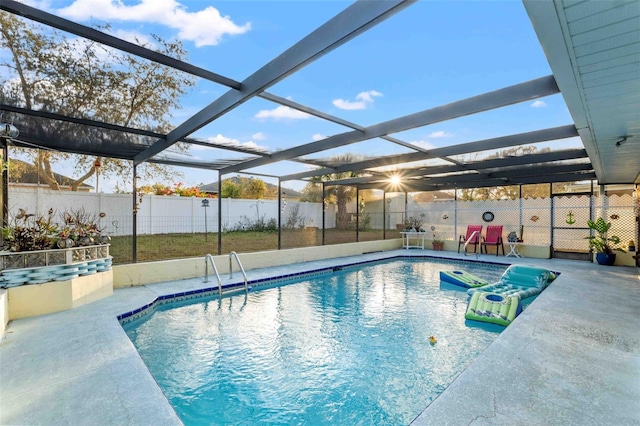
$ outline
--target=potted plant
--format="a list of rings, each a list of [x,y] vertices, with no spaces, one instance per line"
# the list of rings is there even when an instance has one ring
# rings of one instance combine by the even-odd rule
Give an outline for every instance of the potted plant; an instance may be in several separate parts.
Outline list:
[[[437,238],[437,236],[435,230],[435,226],[431,226],[431,230],[433,233],[432,243],[433,249],[438,251],[442,251],[444,247],[444,240]]]
[[[596,261],[602,265],[613,265],[615,262],[616,255],[613,251],[626,252],[622,249],[614,246],[620,243],[620,238],[617,236],[609,236],[608,232],[612,225],[611,222],[606,222],[602,217],[598,217],[596,221],[589,220],[587,223],[589,228],[595,233],[584,238],[588,239],[590,248],[594,249],[596,253]]]
[[[405,221],[404,227],[405,231],[425,232],[422,228],[423,220],[425,215],[421,213],[419,217],[409,216]]]

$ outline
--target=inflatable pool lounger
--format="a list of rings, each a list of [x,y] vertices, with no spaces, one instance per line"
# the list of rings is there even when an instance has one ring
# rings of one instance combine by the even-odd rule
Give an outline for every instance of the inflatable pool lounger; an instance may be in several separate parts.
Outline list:
[[[504,326],[508,326],[522,311],[522,305],[519,296],[509,296],[493,293],[478,291],[473,294],[469,302],[465,316],[465,319],[492,323]]]
[[[445,282],[467,288],[475,288],[485,286],[489,284],[489,281],[483,279],[476,276],[465,271],[459,270],[455,270],[453,271],[440,271],[440,280]]]
[[[480,291],[500,294],[504,296],[516,296],[521,300],[534,296],[542,292],[555,277],[554,273],[546,269],[528,266],[518,265],[511,265],[504,273],[498,282],[484,286],[479,289],[472,288],[467,291],[469,295],[473,295],[475,292]]]

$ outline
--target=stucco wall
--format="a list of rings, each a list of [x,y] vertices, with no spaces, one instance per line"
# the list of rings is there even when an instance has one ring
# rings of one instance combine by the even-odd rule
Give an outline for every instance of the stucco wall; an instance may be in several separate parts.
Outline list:
[[[361,254],[367,252],[393,250],[401,247],[401,239],[375,241],[311,247],[240,254],[239,257],[245,270],[318,260]],[[142,285],[166,281],[200,277],[204,277],[205,271],[205,264],[203,256],[195,258],[179,259],[165,261],[149,262],[114,266],[114,288]],[[228,274],[229,255],[214,256],[215,264],[221,274]]]

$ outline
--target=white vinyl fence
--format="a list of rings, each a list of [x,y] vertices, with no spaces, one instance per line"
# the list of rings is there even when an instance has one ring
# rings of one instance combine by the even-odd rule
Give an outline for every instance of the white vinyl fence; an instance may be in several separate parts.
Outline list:
[[[56,213],[54,217],[60,221],[62,212],[83,209],[90,214],[106,213],[104,218],[98,218],[100,227],[113,236],[132,235],[132,226],[133,196],[128,194],[85,193],[42,189],[9,188],[9,219],[15,216],[20,208],[37,215],[46,215],[51,207]],[[137,222],[137,234],[195,233],[218,232],[218,199],[209,199],[209,207],[202,207],[203,198],[189,197],[145,195],[138,207]],[[237,229],[248,223],[275,221],[277,227],[278,211],[278,200],[260,200],[222,199],[222,231]],[[282,220],[283,224],[296,206],[298,211],[297,227],[322,227],[322,203],[294,202],[288,201],[282,210]],[[325,224],[327,228],[335,227],[335,213],[329,207]]]
[[[585,223],[590,216],[603,216],[614,223],[610,234],[617,235],[625,242],[636,239],[637,231],[637,201],[633,195],[614,195],[610,196],[566,196],[551,198],[475,201],[441,201],[421,203],[413,202],[410,196],[405,206],[404,196],[386,200],[387,207],[381,199],[368,203],[361,213],[370,215],[370,229],[383,229],[383,221],[391,232],[409,216],[422,217],[425,230],[444,240],[455,240],[466,231],[466,225],[504,225],[504,236],[513,231],[521,233],[528,244],[541,245],[552,245],[558,248],[584,249],[589,247],[584,237],[589,234]],[[132,221],[133,199],[131,194],[99,194],[9,187],[9,220],[22,208],[29,213],[46,215],[50,208],[59,213],[80,208],[91,214],[106,213],[98,223],[110,236],[132,235]],[[209,199],[209,208],[202,207],[202,198],[188,197],[144,195],[138,208],[137,223],[137,234],[201,233],[218,231],[218,199]],[[277,227],[278,205],[277,200],[222,199],[222,231],[236,230],[259,221],[266,224],[272,220]],[[295,227],[323,227],[323,211],[321,203],[283,201],[281,222],[284,227],[295,214]],[[335,205],[326,204],[324,227],[328,229],[336,227]],[[495,218],[490,224],[482,220],[484,212],[491,212]],[[356,203],[354,199],[348,206],[351,212],[356,212]],[[398,237],[394,231],[389,236]]]

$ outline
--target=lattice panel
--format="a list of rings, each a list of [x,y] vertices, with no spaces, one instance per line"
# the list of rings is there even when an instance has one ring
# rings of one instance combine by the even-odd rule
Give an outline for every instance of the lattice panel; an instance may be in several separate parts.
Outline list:
[[[551,226],[551,198],[540,198],[538,199],[523,199],[521,217],[523,229],[522,237],[526,244],[543,245],[549,245],[551,242],[551,236],[550,232]]]
[[[634,241],[637,245],[636,237],[638,233],[636,218],[638,215],[638,202],[634,199],[632,195],[627,194],[623,195],[614,194],[607,197],[598,197],[595,201],[595,217],[602,216],[607,221],[613,223],[608,233],[609,236],[618,236],[621,240],[619,247],[625,250],[627,249],[629,241]]]
[[[590,217],[590,209],[591,197],[588,195],[569,195],[567,196],[557,196],[553,198],[553,246],[554,250],[575,252],[589,252],[589,246],[588,241],[584,238],[589,235],[589,229],[587,223]]]

